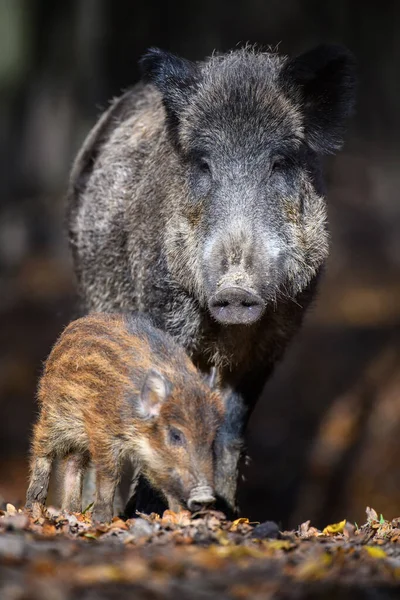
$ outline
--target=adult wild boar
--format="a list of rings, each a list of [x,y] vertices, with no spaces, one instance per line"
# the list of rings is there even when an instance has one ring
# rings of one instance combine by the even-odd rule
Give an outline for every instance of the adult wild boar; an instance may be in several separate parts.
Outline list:
[[[213,366],[218,368],[219,384],[230,392],[226,419],[216,445],[216,492],[231,508],[235,506],[237,467],[245,424],[274,366],[301,323],[305,311],[315,293],[317,280],[328,252],[325,205],[320,164],[321,155],[340,149],[344,125],[353,105],[355,81],[353,57],[343,48],[326,44],[293,59],[247,47],[194,63],[157,49],[150,50],[140,62],[145,79],[114,102],[91,131],[76,160],[71,177],[68,215],[71,246],[82,299],[86,310],[103,311],[137,310],[150,314],[158,327],[167,331],[186,348],[197,366],[206,372]]]

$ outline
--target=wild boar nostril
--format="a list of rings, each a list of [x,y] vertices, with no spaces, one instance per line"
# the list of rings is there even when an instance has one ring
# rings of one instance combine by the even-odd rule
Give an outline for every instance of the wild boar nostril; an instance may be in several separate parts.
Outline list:
[[[229,302],[226,300],[222,300],[218,301],[218,299],[214,304],[214,305],[219,307],[220,308],[227,308],[225,307],[229,306]]]
[[[245,307],[251,308],[251,307],[259,305],[258,304],[258,303],[253,301],[247,300],[243,300],[241,303],[242,306]]]

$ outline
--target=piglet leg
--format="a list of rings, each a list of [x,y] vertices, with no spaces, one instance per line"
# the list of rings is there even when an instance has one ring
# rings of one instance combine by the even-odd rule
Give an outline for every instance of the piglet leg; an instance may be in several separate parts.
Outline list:
[[[113,502],[116,488],[118,481],[118,474],[117,470],[113,473],[104,471],[98,468],[96,470],[96,496],[93,509],[93,520],[99,522],[111,522],[113,515]]]
[[[65,460],[64,473],[64,483],[62,505],[62,510],[70,512],[82,512],[82,493],[83,477],[89,461],[88,455],[84,453],[80,454],[70,454]]]
[[[52,456],[35,456],[32,463],[32,468],[30,482],[27,492],[26,501],[26,508],[31,509],[36,502],[44,506],[47,496],[52,463]]]

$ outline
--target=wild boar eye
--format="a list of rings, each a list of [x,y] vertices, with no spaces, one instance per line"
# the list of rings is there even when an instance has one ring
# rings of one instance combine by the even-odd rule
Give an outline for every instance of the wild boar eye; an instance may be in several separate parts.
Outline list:
[[[202,158],[200,158],[199,161],[199,168],[201,172],[207,174],[211,172],[210,166],[206,159]]]
[[[175,428],[170,428],[169,433],[169,439],[170,443],[177,446],[182,445],[184,445],[185,441],[185,438],[183,433],[179,430]]]
[[[283,171],[286,165],[285,159],[281,158],[277,158],[272,161],[271,168],[271,174],[277,173]]]

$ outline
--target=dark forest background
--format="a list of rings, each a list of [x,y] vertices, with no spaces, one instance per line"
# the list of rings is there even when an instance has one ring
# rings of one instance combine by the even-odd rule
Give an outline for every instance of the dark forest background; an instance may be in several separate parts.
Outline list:
[[[351,124],[343,152],[326,163],[331,240],[331,255],[319,298],[304,327],[268,386],[254,415],[247,439],[251,458],[240,493],[243,514],[257,520],[271,518],[291,527],[309,518],[318,525],[344,518],[363,522],[365,505],[372,506],[387,518],[399,516],[400,496],[400,248],[399,149],[400,119],[400,1],[374,2],[351,0],[205,0],[201,2],[153,0],[143,2],[131,0],[0,0],[0,497],[16,504],[24,499],[30,431],[35,412],[35,386],[42,363],[58,333],[76,311],[75,285],[63,226],[64,198],[70,166],[79,145],[109,100],[138,79],[137,60],[147,47],[157,45],[191,59],[201,59],[215,49],[222,51],[248,41],[279,48],[282,53],[295,54],[323,41],[345,43],[358,58],[360,83],[357,113]]]

